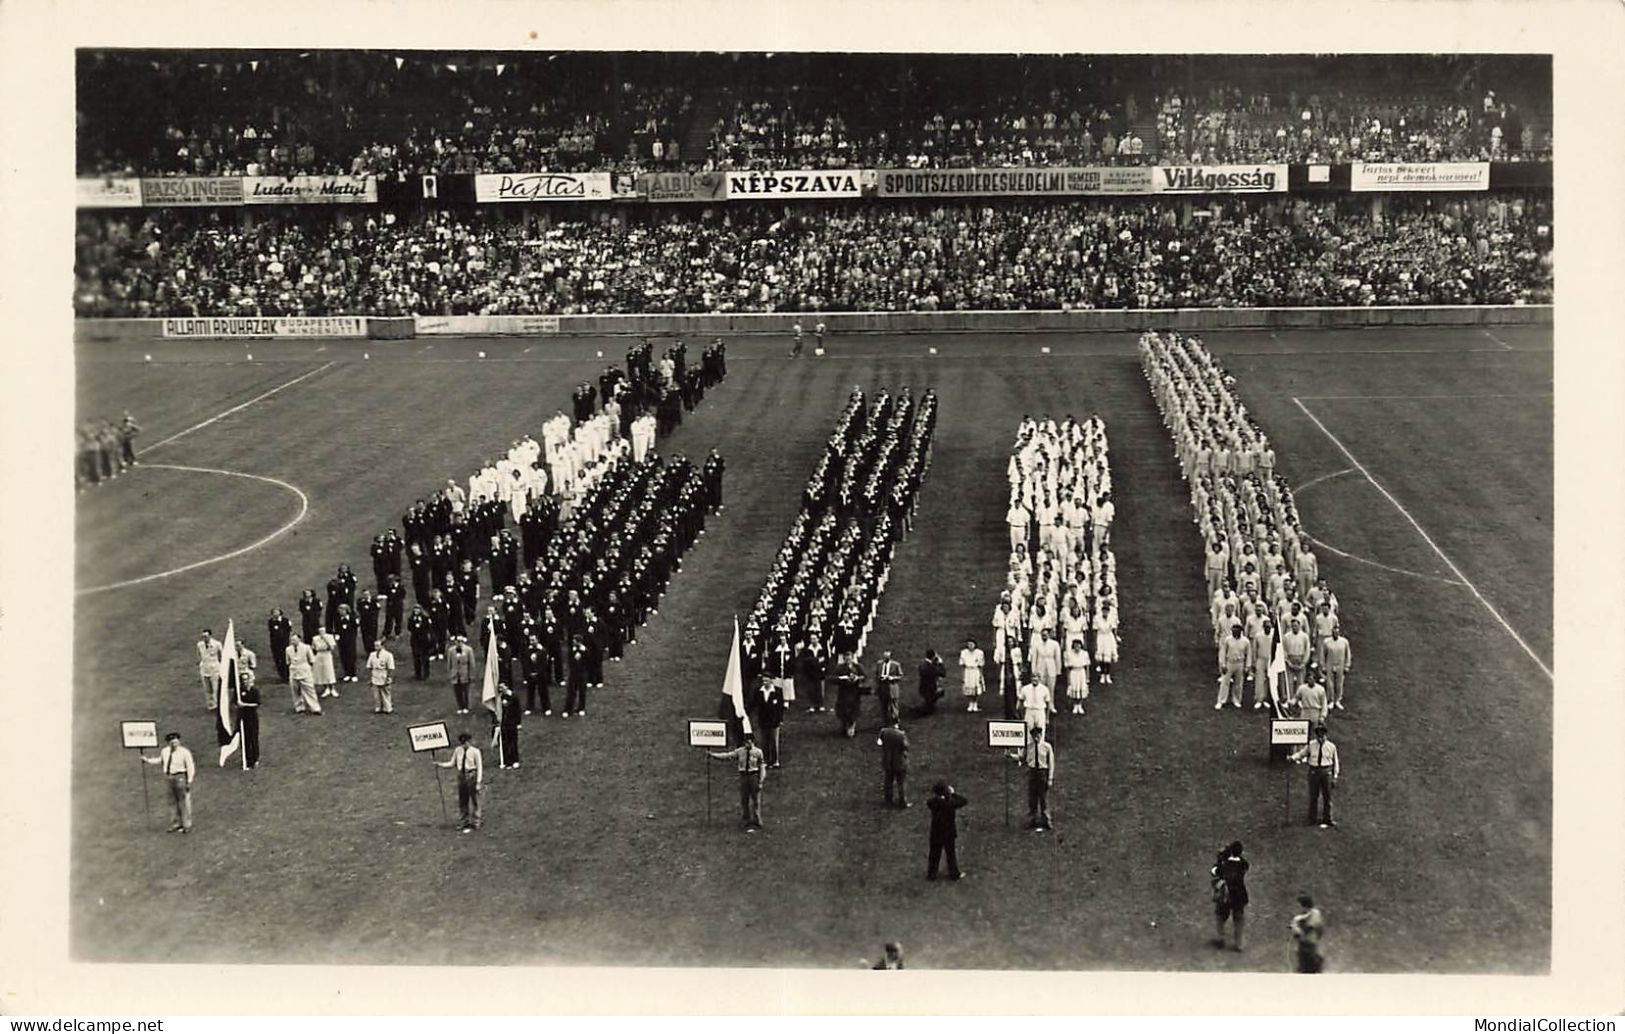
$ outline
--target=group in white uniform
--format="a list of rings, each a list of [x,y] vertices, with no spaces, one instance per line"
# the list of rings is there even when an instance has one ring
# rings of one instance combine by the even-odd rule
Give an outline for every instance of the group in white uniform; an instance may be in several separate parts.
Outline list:
[[[993,613],[993,660],[998,667],[1000,688],[1016,679],[1018,702],[1029,727],[1040,727],[1055,707],[1055,693],[1063,686],[1073,714],[1083,714],[1092,671],[1099,683],[1110,684],[1112,664],[1117,660],[1119,621],[1115,557],[1109,542],[1115,512],[1105,423],[1096,415],[1080,423],[1069,415],[1064,421],[1022,419],[1007,469],[1011,496],[1006,517],[1011,545],[1006,587]],[[979,710],[977,699],[985,684],[975,663],[983,652],[969,642],[961,658],[970,710]]]
[[[1143,368],[1173,441],[1191,497],[1194,520],[1204,539],[1208,604],[1219,668],[1217,710],[1227,703],[1240,708],[1245,684],[1254,684],[1254,709],[1272,705],[1283,714],[1304,682],[1319,675],[1330,678],[1326,665],[1337,666],[1334,709],[1342,709],[1342,690],[1351,652],[1341,633],[1338,600],[1320,574],[1310,537],[1303,531],[1290,488],[1278,472],[1273,449],[1234,391],[1233,382],[1195,335],[1145,333],[1139,342]],[[1301,663],[1302,647],[1291,631],[1294,621],[1309,640],[1308,663]],[[1239,642],[1233,633],[1236,625],[1243,629]]]

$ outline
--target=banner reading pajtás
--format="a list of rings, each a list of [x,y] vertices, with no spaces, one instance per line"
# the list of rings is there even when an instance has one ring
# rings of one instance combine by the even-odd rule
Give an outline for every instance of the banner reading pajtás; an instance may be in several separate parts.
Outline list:
[[[343,204],[376,203],[378,199],[376,180],[372,177],[332,176],[301,176],[287,177],[246,177],[243,181],[243,199],[245,204]]]
[[[1464,162],[1460,163],[1352,163],[1350,191],[1357,192],[1392,191],[1485,191],[1489,187],[1490,164],[1486,162]]]
[[[1065,167],[1039,168],[882,170],[878,171],[878,195],[886,197],[1130,195],[1151,193],[1153,186],[1153,170],[1148,167]]]
[[[633,181],[629,175],[604,172],[584,173],[543,172],[539,173],[483,174],[474,176],[475,200],[480,203],[497,202],[537,202],[610,200],[635,196]]]
[[[243,179],[238,177],[164,177],[160,178],[143,178],[140,182],[141,198],[143,206],[179,206],[242,205],[244,201]]]
[[[278,317],[180,317],[162,319],[163,338],[348,338],[365,337],[365,318],[357,316],[327,316],[321,317],[282,316]]]
[[[140,207],[142,203],[140,180],[135,178],[88,177],[76,179],[76,208],[111,208]]]
[[[725,172],[724,177],[724,195],[727,200],[856,198],[862,196],[864,177],[860,169],[844,170],[786,170]]]
[[[1288,186],[1288,166],[1284,164],[1234,165],[1159,167],[1155,169],[1154,192],[1164,194],[1268,193],[1285,192]]]

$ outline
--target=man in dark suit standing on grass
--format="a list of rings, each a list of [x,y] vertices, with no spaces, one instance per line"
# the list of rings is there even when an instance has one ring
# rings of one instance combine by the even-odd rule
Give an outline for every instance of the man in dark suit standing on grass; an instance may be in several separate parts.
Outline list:
[[[905,809],[911,807],[906,795],[906,780],[909,743],[907,736],[896,720],[890,720],[880,732],[877,744],[881,747],[884,779],[884,793],[886,805]]]
[[[931,823],[929,839],[929,855],[927,879],[936,880],[942,855],[946,855],[948,879],[961,880],[965,875],[958,867],[956,851],[957,829],[957,811],[969,802],[945,781],[938,781],[933,788],[933,795],[927,803],[931,813]]]

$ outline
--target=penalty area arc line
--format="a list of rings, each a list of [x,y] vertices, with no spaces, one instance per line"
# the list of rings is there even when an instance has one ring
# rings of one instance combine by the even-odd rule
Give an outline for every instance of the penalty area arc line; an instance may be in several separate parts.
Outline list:
[[[1536,664],[1549,679],[1556,680],[1553,671],[1534,651],[1523,638],[1484,596],[1409,512],[1369,471],[1352,453],[1298,397],[1293,397],[1293,402],[1342,453],[1346,458],[1398,511],[1446,565],[1460,582],[1480,603],[1503,629]]]
[[[305,492],[290,483],[273,477],[223,469],[159,463],[149,463],[142,466],[154,469],[164,469],[195,473],[203,473],[242,478],[265,482],[293,492],[299,499],[299,511],[293,518],[267,535],[248,545],[219,555],[153,574],[109,584],[79,589],[75,591],[75,596],[84,596],[149,583],[229,560],[258,549],[283,535],[301,522],[308,515],[309,499]]]

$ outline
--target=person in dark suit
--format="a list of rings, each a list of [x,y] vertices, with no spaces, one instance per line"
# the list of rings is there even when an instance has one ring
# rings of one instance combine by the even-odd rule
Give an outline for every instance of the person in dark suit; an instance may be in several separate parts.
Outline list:
[[[516,768],[520,766],[519,738],[523,710],[517,694],[505,682],[499,685],[497,721],[499,736],[499,768]]]
[[[836,715],[847,738],[854,737],[859,715],[866,674],[862,666],[857,660],[850,649],[843,649],[832,672],[837,688]]]
[[[877,743],[881,748],[884,782],[885,805],[907,809],[911,806],[906,797],[906,777],[908,765],[909,742],[906,733],[895,720],[890,720],[880,732]]]
[[[939,863],[945,854],[948,878],[954,880],[962,879],[965,874],[958,867],[956,851],[957,829],[957,811],[968,803],[967,799],[945,781],[938,781],[933,788],[933,795],[927,802],[931,815],[927,879],[933,880],[937,878]]]
[[[322,606],[313,589],[307,588],[303,593],[298,604],[298,608],[301,614],[302,622],[301,630],[303,639],[309,641],[313,639],[320,626],[322,615]]]
[[[758,722],[761,727],[766,762],[770,768],[781,768],[780,735],[787,707],[783,690],[778,681],[764,676],[760,683],[757,707]]]
[[[260,697],[257,687],[256,671],[258,663],[251,663],[254,654],[246,642],[239,641],[239,683],[237,696],[239,708],[238,715],[244,753],[244,764],[249,769],[256,768],[260,755],[259,732],[260,728],[259,713]]]
[[[398,574],[391,573],[382,593],[385,616],[383,634],[387,636],[398,635],[402,630],[406,589]]]
[[[918,690],[921,700],[918,714],[926,717],[935,713],[937,703],[944,694],[941,683],[946,674],[945,663],[939,653],[933,649],[928,649],[918,668]]]
[[[358,623],[356,617],[351,612],[349,606],[341,601],[333,618],[333,634],[338,642],[343,682],[357,682],[357,639]]]
[[[280,608],[272,608],[267,623],[268,639],[276,670],[281,681],[288,683],[289,673],[286,652],[291,641],[292,629],[291,622]]]
[[[1225,925],[1227,920],[1233,920],[1234,951],[1242,952],[1244,944],[1245,912],[1249,900],[1245,879],[1250,865],[1243,856],[1243,844],[1237,840],[1220,852],[1210,872],[1212,882],[1216,924],[1216,935],[1212,943],[1214,947],[1222,949],[1226,946]]]

